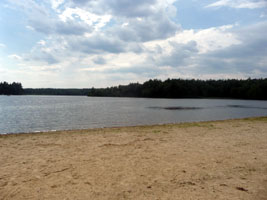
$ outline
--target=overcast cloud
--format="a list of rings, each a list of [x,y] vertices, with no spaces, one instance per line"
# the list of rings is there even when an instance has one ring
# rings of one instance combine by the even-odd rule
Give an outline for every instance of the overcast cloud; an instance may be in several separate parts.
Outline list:
[[[24,87],[58,87],[62,88],[75,87],[80,88],[103,87],[134,82],[140,82],[156,78],[162,79],[173,78],[223,79],[230,78],[267,78],[267,23],[266,12],[267,4],[266,0],[220,0],[212,3],[207,0],[178,0],[81,0],[52,0],[48,1],[32,0],[3,0],[0,4],[0,81],[20,81]],[[198,26],[190,22],[191,18],[198,22]],[[183,27],[186,22],[187,29]],[[195,17],[201,14],[202,17]]]

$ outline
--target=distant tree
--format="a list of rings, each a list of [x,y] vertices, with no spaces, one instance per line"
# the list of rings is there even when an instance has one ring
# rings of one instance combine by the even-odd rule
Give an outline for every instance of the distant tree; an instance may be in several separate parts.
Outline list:
[[[168,79],[163,81],[156,79],[147,81],[142,84],[136,83],[132,83],[128,85],[108,88],[104,88],[98,89],[93,88],[89,91],[88,96],[96,96],[131,97],[138,97],[161,98],[223,98],[246,99],[258,99],[267,100],[267,79],[250,79],[245,80],[238,80],[234,79],[224,80],[196,80]]]
[[[21,83],[12,82],[14,83],[10,84],[6,83],[8,82],[1,82],[0,85],[0,95],[19,95],[23,94],[23,89]]]
[[[27,89],[22,89],[21,83],[15,83],[9,84],[6,82],[0,83],[0,94],[8,94],[6,95],[15,94],[38,95],[80,95],[97,96],[104,97],[102,96],[115,97],[137,97],[160,98],[222,98],[245,99],[252,99],[267,100],[267,79],[250,79],[244,80],[229,79],[227,80],[197,80],[193,79],[189,80],[177,79],[168,79],[164,81],[157,79],[147,81],[142,84],[136,83],[131,83],[128,85],[121,85],[113,87],[103,88],[79,89],[55,89],[51,88]]]

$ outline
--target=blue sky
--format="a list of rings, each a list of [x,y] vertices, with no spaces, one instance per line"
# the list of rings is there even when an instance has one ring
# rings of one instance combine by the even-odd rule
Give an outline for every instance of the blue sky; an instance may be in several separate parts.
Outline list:
[[[21,82],[24,87],[84,88],[113,86],[133,82],[143,82],[147,80],[156,78],[160,79],[175,78],[194,79],[263,78],[267,78],[267,0],[261,0],[131,0],[1,0],[0,8],[0,81]]]

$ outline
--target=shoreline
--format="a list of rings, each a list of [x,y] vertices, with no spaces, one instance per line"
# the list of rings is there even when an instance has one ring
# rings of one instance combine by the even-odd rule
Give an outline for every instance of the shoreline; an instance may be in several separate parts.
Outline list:
[[[90,129],[33,133],[0,135],[0,199],[94,199],[99,200],[138,199],[142,200],[153,199],[176,199],[223,200],[227,199],[246,200],[266,200],[267,194],[267,117],[252,118],[170,124]]]
[[[170,98],[158,97],[159,98],[151,97],[134,97],[128,96],[130,97],[124,96],[117,97],[115,96],[97,96],[79,95],[55,95],[49,94],[51,95],[41,94],[23,94],[21,95],[0,95],[1,96],[37,96],[42,96],[47,97],[51,96],[52,97],[58,96],[59,97],[84,97],[101,98],[128,98],[133,99],[131,98],[144,99],[172,99],[176,100],[183,99],[195,99],[206,100],[204,99],[211,100],[232,100],[257,101],[267,101],[267,99],[263,99],[243,98],[236,98],[224,97],[226,98],[220,97],[205,97],[201,98],[195,97],[174,98]]]
[[[0,138],[1,136],[5,136],[14,135],[12,136],[21,135],[25,135],[49,133],[65,132],[69,132],[91,131],[95,131],[105,129],[127,128],[136,128],[160,126],[177,125],[190,124],[203,123],[222,122],[226,121],[243,120],[267,120],[267,116],[258,116],[256,117],[235,118],[225,119],[218,120],[198,121],[180,122],[172,123],[152,124],[135,125],[129,126],[112,126],[106,127],[92,128],[76,129],[72,129],[52,130],[48,130],[36,131],[30,132],[32,131],[26,132],[20,132],[0,133]]]

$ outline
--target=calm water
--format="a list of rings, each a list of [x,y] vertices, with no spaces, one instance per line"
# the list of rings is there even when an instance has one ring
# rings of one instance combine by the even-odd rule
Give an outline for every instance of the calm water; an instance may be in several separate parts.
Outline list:
[[[115,98],[87,97],[81,96],[77,97],[71,96],[0,96],[0,133],[10,133],[29,132],[55,130],[80,129],[103,127],[124,126],[151,124],[156,124],[193,121],[216,120],[257,116],[267,116],[267,101],[228,100],[186,99],[156,99],[134,98]]]

